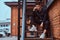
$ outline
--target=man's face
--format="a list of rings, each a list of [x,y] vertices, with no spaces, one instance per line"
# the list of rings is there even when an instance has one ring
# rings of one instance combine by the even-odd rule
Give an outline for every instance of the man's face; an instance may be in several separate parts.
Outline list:
[[[36,9],[39,10],[41,9],[41,5],[36,5]]]

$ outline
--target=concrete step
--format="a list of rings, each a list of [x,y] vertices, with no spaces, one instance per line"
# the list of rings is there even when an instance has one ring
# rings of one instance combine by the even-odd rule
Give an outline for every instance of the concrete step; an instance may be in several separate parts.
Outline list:
[[[25,40],[53,40],[50,38],[43,38],[45,39],[37,38],[25,38]]]
[[[32,38],[33,35],[30,34],[33,33],[34,34],[34,37],[36,37],[42,34],[42,31],[36,31],[30,32],[32,31],[26,31],[26,37],[30,37],[31,36]]]

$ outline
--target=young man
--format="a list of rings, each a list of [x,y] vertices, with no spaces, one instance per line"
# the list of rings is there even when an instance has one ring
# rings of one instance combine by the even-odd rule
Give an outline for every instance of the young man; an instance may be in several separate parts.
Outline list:
[[[41,10],[42,9],[42,5],[38,4],[33,8],[32,18],[32,22],[36,25],[37,23],[37,25],[42,27],[43,29],[43,22],[44,18],[43,20],[44,16]],[[44,38],[45,37],[46,29],[44,29],[42,35],[41,33],[41,37],[39,38]],[[38,28],[37,27],[37,29],[38,29]]]
[[[38,4],[33,8],[33,12],[32,15],[33,21],[35,24],[39,24],[40,25],[43,19],[43,13],[41,13],[41,10],[42,6]]]

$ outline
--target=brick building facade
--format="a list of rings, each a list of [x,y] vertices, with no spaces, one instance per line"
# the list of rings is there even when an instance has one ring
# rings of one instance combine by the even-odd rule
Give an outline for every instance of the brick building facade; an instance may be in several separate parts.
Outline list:
[[[60,0],[55,0],[55,1],[51,6],[49,10],[49,15],[51,23],[51,27],[53,32],[54,37],[59,38],[60,38],[60,31],[59,33],[60,27]]]
[[[50,27],[53,33],[54,38],[60,38],[60,30],[59,32],[60,28],[60,18],[59,20],[60,16],[60,12],[59,14],[60,10],[60,0],[55,0],[51,6],[49,7],[48,11],[50,22],[51,27],[50,25]],[[18,3],[16,2],[6,2],[6,6],[7,4],[10,8],[11,6],[11,34],[12,36],[16,36],[18,33],[18,26],[17,28],[18,24],[17,21],[18,23]],[[35,6],[35,2],[27,2],[27,11],[28,9],[27,13],[28,17],[31,15],[33,7]],[[20,12],[20,34],[21,32],[21,31],[22,27],[21,29],[22,23],[22,7],[21,5]],[[29,24],[28,22],[28,26],[31,26]],[[27,33],[28,35],[30,34],[28,33]],[[44,3],[46,2],[45,0]]]

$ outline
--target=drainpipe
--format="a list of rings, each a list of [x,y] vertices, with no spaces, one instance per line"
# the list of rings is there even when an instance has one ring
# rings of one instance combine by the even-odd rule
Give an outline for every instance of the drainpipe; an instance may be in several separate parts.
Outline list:
[[[22,10],[23,8],[22,13],[22,31],[21,40],[24,40],[25,36],[25,22],[26,18],[25,20],[26,15],[25,17],[26,13],[25,14],[26,10],[26,0],[23,0],[22,3],[23,7]]]

